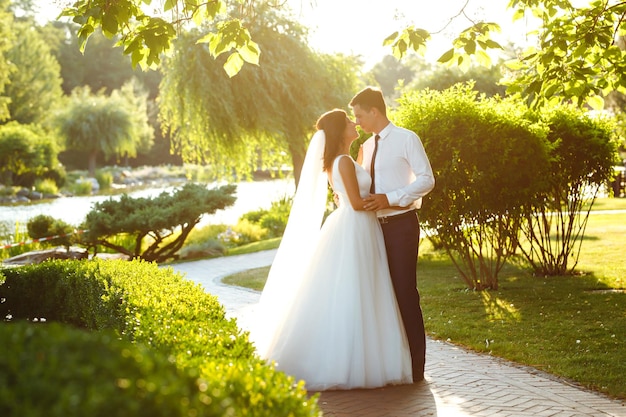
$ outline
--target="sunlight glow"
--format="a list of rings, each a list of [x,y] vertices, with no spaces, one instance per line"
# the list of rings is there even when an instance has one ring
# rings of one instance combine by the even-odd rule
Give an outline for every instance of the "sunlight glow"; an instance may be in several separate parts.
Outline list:
[[[489,320],[494,321],[521,321],[521,313],[513,304],[502,299],[487,291],[482,291],[481,296]]]
[[[391,54],[390,49],[382,45],[384,39],[396,31],[411,25],[428,30],[433,34],[433,39],[428,45],[427,59],[435,60],[450,47],[451,40],[458,35],[459,31],[478,21],[496,22],[502,26],[504,32],[498,41],[506,43],[511,39],[518,43],[525,43],[526,28],[523,21],[512,25],[512,13],[506,9],[506,1],[484,7],[484,2],[477,0],[447,0],[443,2],[434,2],[423,0],[387,0],[383,3],[371,3],[367,4],[360,0],[288,0],[294,12],[294,18],[311,29],[310,39],[312,47],[321,52],[359,55],[364,59],[366,68],[381,60],[383,56]],[[465,14],[460,13],[466,3]]]

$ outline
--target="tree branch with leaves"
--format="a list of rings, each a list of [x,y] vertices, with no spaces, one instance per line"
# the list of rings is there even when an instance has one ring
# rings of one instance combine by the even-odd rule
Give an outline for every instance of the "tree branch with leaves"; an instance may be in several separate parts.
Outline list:
[[[509,92],[522,94],[529,103],[536,106],[553,102],[575,102],[580,106],[588,104],[595,108],[602,108],[604,96],[612,91],[626,92],[626,55],[617,42],[626,34],[626,2],[615,0],[599,0],[580,7],[567,0],[510,0],[507,7],[514,12],[513,20],[531,16],[538,20],[537,44],[529,48],[509,63],[515,77],[509,81]],[[146,66],[158,64],[162,53],[168,51],[172,40],[191,22],[213,22],[219,17],[224,23],[215,28],[215,34],[205,39],[214,55],[228,53],[236,55],[225,62],[227,71],[231,76],[239,71],[244,62],[257,63],[260,50],[232,12],[243,9],[252,14],[259,4],[241,0],[219,0],[203,3],[196,0],[166,0],[159,16],[148,15],[141,6],[142,2],[150,5],[151,0],[80,0],[65,9],[63,15],[73,17],[81,26],[80,37],[84,43],[95,28],[101,26],[108,36],[119,34],[126,53],[131,54],[134,63]],[[486,66],[491,62],[489,52],[503,48],[492,38],[502,28],[494,22],[471,21],[465,13],[469,0],[450,19],[462,16],[469,19],[471,24],[452,41],[452,48],[441,54],[440,62],[467,68],[473,57]],[[410,50],[424,53],[433,33],[425,29],[409,26],[392,34],[383,41],[400,58]]]
[[[618,43],[626,33],[626,2],[611,0],[594,1],[583,7],[579,7],[566,0],[510,0],[508,8],[514,11],[513,22],[531,16],[537,21],[536,44],[528,48],[506,64],[513,74],[507,82],[509,94],[519,93],[533,106],[571,102],[579,106],[588,105],[595,109],[603,109],[605,96],[615,90],[626,94],[626,52]],[[467,69],[473,57],[482,65],[490,65],[491,61],[487,52],[503,48],[491,37],[501,29],[498,24],[485,22],[471,22],[470,26],[464,30],[452,41],[453,47],[440,56],[439,61]],[[432,34],[424,29],[409,27],[390,35],[384,43],[390,45],[395,55],[401,58],[410,48],[423,54]]]
[[[70,17],[81,26],[78,35],[81,42],[81,51],[85,48],[88,38],[99,26],[108,38],[119,36],[118,44],[124,46],[124,53],[131,56],[133,66],[139,65],[143,68],[156,67],[161,61],[162,54],[169,52],[173,41],[179,33],[193,24],[198,25],[224,18],[212,35],[199,41],[209,43],[214,58],[226,52],[229,56],[223,67],[230,76],[235,75],[246,62],[254,64],[258,63],[260,50],[238,19],[229,16],[229,6],[236,5],[238,10],[245,8],[252,8],[251,4],[238,0],[227,1],[215,0],[203,2],[196,0],[166,0],[161,3],[161,7],[152,7],[152,0],[78,0],[65,8],[60,16]]]

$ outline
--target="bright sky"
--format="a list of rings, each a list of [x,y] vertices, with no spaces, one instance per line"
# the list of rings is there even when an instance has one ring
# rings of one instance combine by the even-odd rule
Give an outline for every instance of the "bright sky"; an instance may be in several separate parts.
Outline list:
[[[504,31],[497,40],[505,44],[509,39],[523,44],[527,28],[524,22],[512,23],[511,12],[507,10],[505,1],[463,0],[387,0],[369,3],[362,0],[288,0],[294,10],[296,18],[312,29],[311,46],[323,52],[343,52],[362,56],[368,67],[379,61],[383,56],[391,53],[391,48],[382,46],[384,39],[394,32],[410,25],[427,30],[432,33],[439,32],[428,44],[427,58],[435,60],[451,47],[450,41],[463,29],[471,25],[470,21],[462,15],[449,22],[460,13],[464,5],[466,14],[475,21],[498,22]]]
[[[461,30],[471,24],[467,18],[460,16],[446,27],[450,20],[458,14],[467,2],[466,12],[474,21],[489,21],[499,23],[505,32],[498,40],[505,44],[510,38],[522,43],[527,29],[523,22],[512,25],[511,12],[506,10],[506,2],[501,0],[388,0],[373,2],[362,0],[275,0],[279,5],[285,1],[292,7],[295,19],[311,29],[310,46],[319,51],[329,53],[338,52],[363,56],[366,67],[370,67],[387,55],[391,53],[391,48],[382,46],[384,38],[410,24],[432,32],[440,32],[428,45],[427,59],[435,60],[450,47],[450,40]],[[42,10],[42,16],[48,19],[54,19],[60,11],[58,4],[64,0],[37,0]],[[154,0],[152,4],[158,4],[159,0]]]

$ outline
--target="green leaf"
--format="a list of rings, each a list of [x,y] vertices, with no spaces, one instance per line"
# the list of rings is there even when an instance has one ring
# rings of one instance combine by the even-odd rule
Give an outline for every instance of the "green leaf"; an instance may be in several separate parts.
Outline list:
[[[213,43],[216,37],[216,34],[211,32],[202,37],[196,41],[196,44],[205,43],[209,44],[210,45]]]
[[[407,48],[407,44],[405,40],[401,37],[396,43],[394,46],[394,55],[397,57],[403,57],[406,52]]]
[[[249,41],[243,48],[239,48],[238,51],[243,59],[245,61],[252,64],[257,65],[259,64],[259,60],[260,52],[257,44],[253,41]]]
[[[131,41],[126,43],[125,45],[124,54],[128,55],[129,54],[134,53],[136,50],[141,48],[141,42],[139,38],[135,38]]]
[[[565,94],[570,97],[575,98],[581,96],[584,90],[584,86],[580,83],[577,83],[573,82],[566,85],[565,90]]]
[[[442,63],[446,63],[452,60],[454,56],[455,51],[453,47],[452,49],[449,50],[442,55],[440,57],[437,61],[437,62]]]
[[[457,64],[460,70],[464,73],[465,73],[470,70],[471,64],[471,60],[469,59],[464,59],[467,57],[463,55],[458,56],[458,60]]]
[[[469,55],[471,55],[475,53],[476,49],[476,42],[472,41],[467,41],[464,47],[465,52]]]
[[[206,13],[202,8],[198,7],[196,7],[192,15],[192,20],[196,26],[201,26],[203,22],[207,17]]]
[[[229,77],[231,78],[239,72],[243,66],[244,62],[241,56],[238,52],[233,52],[228,58],[224,65],[224,69]]]
[[[539,80],[534,80],[536,81],[531,82],[529,86],[527,88],[527,92],[530,93],[539,93],[541,89],[542,85],[542,82]]]
[[[489,68],[491,65],[492,61],[490,56],[485,52],[481,50],[480,50],[475,53],[475,57],[476,57],[478,63],[483,66]]]
[[[226,10],[226,6],[224,2],[218,0],[216,1],[210,1],[206,3],[206,13],[211,19],[215,18],[218,14],[222,13]]]
[[[617,46],[611,46],[611,47],[605,50],[604,53],[604,58],[611,60],[618,61],[622,60],[623,54],[622,50]]]
[[[600,110],[604,109],[604,100],[601,96],[595,95],[587,97],[586,102],[592,109],[596,110]]]
[[[512,17],[512,20],[515,21],[522,19],[525,15],[525,10],[520,8],[516,10]]]
[[[413,31],[409,33],[409,38],[411,47],[416,51],[418,51],[423,48],[425,47],[425,38],[421,35],[423,34],[416,31]]]
[[[504,49],[499,43],[491,39],[488,39],[484,42],[486,42],[488,48],[495,49]]]
[[[388,46],[393,44],[397,38],[399,33],[397,31],[387,37],[383,42],[383,46]]]
[[[166,0],[163,7],[163,11],[168,11],[172,9],[173,9],[177,2],[176,0]]]
[[[546,67],[550,65],[554,59],[554,53],[550,51],[541,56],[541,61]]]
[[[560,84],[556,83],[552,83],[546,88],[543,94],[545,98],[551,98],[554,94],[560,87]]]
[[[118,23],[114,14],[104,14],[102,17],[102,28],[103,32],[106,36],[110,38],[118,32]]]
[[[516,59],[512,59],[504,62],[504,65],[508,68],[514,71],[520,70],[524,68],[525,68],[525,66],[520,60]]]
[[[216,57],[230,49],[231,42],[229,42],[225,41],[221,34],[218,34],[215,38],[215,40],[209,44],[210,48],[210,51],[213,56]]]
[[[144,61],[144,57],[143,48],[138,48],[134,50],[133,51],[131,55],[132,66],[135,67],[139,64],[141,65]]]

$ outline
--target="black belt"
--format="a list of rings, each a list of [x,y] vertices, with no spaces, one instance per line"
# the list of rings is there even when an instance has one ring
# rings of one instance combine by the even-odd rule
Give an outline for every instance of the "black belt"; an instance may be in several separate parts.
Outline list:
[[[411,215],[415,215],[417,211],[416,209],[412,209],[412,210],[397,215],[383,216],[378,217],[379,222],[382,224],[386,224],[407,217]]]

